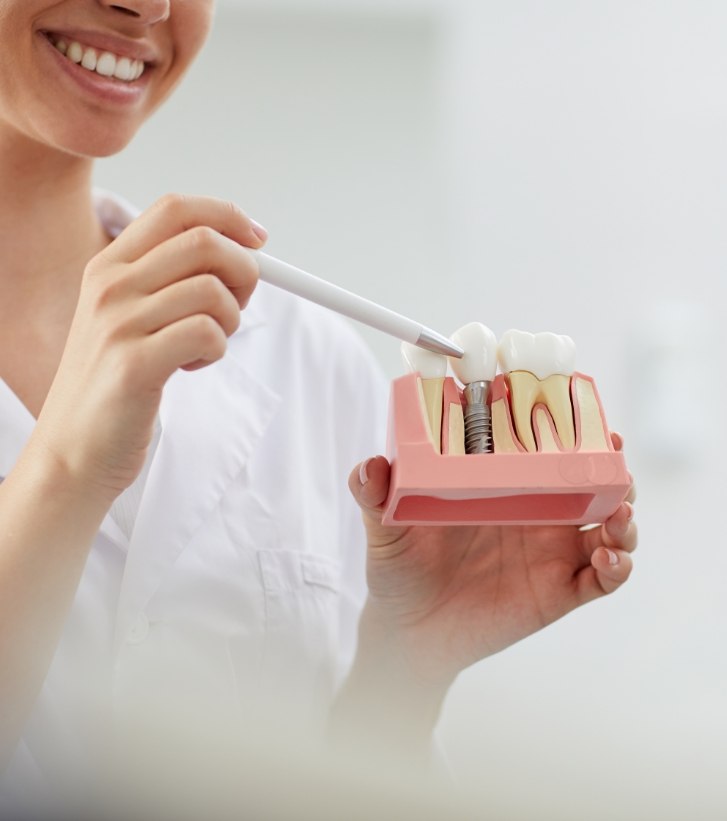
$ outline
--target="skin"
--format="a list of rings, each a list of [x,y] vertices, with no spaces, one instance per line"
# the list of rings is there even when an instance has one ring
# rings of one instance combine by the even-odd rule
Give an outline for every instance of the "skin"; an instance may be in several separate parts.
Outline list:
[[[0,202],[0,286],[4,297],[0,304],[0,375],[38,421],[29,442],[0,488],[0,623],[13,629],[0,629],[0,758],[11,751],[48,668],[95,535],[114,498],[137,477],[147,451],[164,384],[177,368],[193,370],[219,360],[257,281],[257,268],[245,248],[262,246],[266,233],[232,204],[208,198],[169,195],[151,207],[113,243],[103,232],[90,199],[93,158],[120,149],[179,82],[201,45],[212,16],[212,3],[204,0],[129,0],[115,4],[102,0],[0,0],[0,39],[15,46],[0,58],[14,79],[0,90],[0,175],[11,196]],[[110,102],[66,76],[41,31],[79,30],[111,34],[131,43],[145,41],[156,59],[131,103]]]
[[[90,195],[93,158],[120,151],[177,85],[202,45],[212,20],[213,2],[197,0],[0,0],[0,40],[14,46],[0,51],[0,96],[0,177],[12,195],[0,203],[0,286],[4,290],[0,310],[0,375],[38,420],[31,440],[0,489],[0,625],[13,624],[13,630],[0,631],[0,749],[11,751],[46,672],[98,527],[114,499],[134,480],[143,464],[164,385],[177,369],[195,370],[220,359],[257,282],[257,268],[245,248],[261,248],[266,232],[232,204],[207,198],[170,195],[157,202],[114,241],[107,237],[94,211]],[[331,713],[333,739],[368,738],[411,754],[426,750],[445,692],[460,670],[543,627],[578,606],[616,589],[628,576],[637,535],[626,504],[601,528],[584,534],[575,528],[384,528],[380,509],[388,490],[389,466],[380,456],[353,470],[349,486],[362,511],[368,539],[369,598],[360,624],[360,645],[353,669]],[[155,55],[134,104],[119,105],[85,93],[55,69],[43,33],[80,29],[105,32],[148,45]]]
[[[423,753],[449,687],[462,670],[545,627],[580,606],[617,590],[630,576],[638,529],[632,520],[635,491],[603,525],[586,529],[573,526],[387,527],[382,525],[382,507],[388,495],[390,467],[384,456],[369,459],[350,474],[349,487],[362,509],[369,545],[367,564],[369,596],[361,621],[359,655],[340,697],[348,717],[375,747],[381,738],[395,738],[396,750],[410,758]],[[615,449],[621,450],[624,442],[618,434],[611,434]],[[370,709],[376,692],[377,709]]]

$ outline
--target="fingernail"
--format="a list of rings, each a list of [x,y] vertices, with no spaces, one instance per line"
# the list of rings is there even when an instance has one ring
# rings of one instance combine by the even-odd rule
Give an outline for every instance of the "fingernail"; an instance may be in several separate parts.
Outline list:
[[[366,484],[369,478],[367,468],[372,459],[368,459],[361,464],[359,470],[359,476],[362,486]]]
[[[619,564],[619,556],[613,550],[607,549],[608,558],[610,566],[615,566]]]
[[[261,225],[254,220],[250,220],[251,226],[253,231],[258,238],[263,242],[267,241],[269,235],[267,230]]]
[[[632,505],[628,502],[625,502],[624,504],[626,508],[627,514],[627,520],[630,521],[633,517],[634,513],[634,509]]]

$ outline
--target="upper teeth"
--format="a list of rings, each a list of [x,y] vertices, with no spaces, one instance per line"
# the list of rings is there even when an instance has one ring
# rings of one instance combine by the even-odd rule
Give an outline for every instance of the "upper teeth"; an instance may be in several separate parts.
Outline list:
[[[401,343],[401,353],[405,363],[409,368],[411,372],[418,372],[422,379],[432,379],[445,378],[447,371],[447,357],[430,351],[406,342]]]
[[[85,46],[76,41],[68,42],[62,39],[58,39],[53,43],[56,49],[73,62],[106,77],[114,77],[125,82],[133,82],[141,76],[145,68],[145,63],[141,60],[133,60],[127,57],[123,57],[107,51],[100,52],[93,48]]]
[[[502,337],[499,348],[499,359],[504,373],[521,370],[532,373],[541,380],[553,374],[572,375],[575,369],[575,344],[570,337],[547,332],[534,334],[516,330],[509,330]]]

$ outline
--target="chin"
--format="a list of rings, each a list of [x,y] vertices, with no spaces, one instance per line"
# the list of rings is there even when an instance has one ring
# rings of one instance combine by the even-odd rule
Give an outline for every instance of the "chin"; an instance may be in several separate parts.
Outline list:
[[[95,128],[81,132],[75,131],[68,133],[58,134],[53,141],[55,147],[65,153],[79,157],[94,158],[102,158],[111,156],[123,150],[133,138],[137,130],[112,128],[105,129]]]

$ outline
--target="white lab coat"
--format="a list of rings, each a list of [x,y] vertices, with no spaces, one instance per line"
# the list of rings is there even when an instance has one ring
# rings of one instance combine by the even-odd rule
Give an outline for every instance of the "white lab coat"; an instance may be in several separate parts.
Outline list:
[[[331,702],[337,672],[353,656],[356,622],[365,594],[365,549],[360,514],[347,489],[347,475],[358,461],[383,450],[386,395],[384,382],[363,343],[347,324],[329,312],[261,282],[222,361],[195,373],[177,372],[165,387],[159,415],[161,431],[130,540],[108,515],[96,539],[49,673],[8,773],[10,783],[23,784],[31,771],[52,782],[58,771],[89,771],[115,717],[193,704],[196,720],[204,720],[205,705],[241,721],[256,713],[262,699],[279,707],[278,718],[315,727]],[[33,418],[0,380],[0,476],[7,475],[33,428]],[[123,206],[104,196],[98,206],[110,231],[119,231],[131,216]]]

